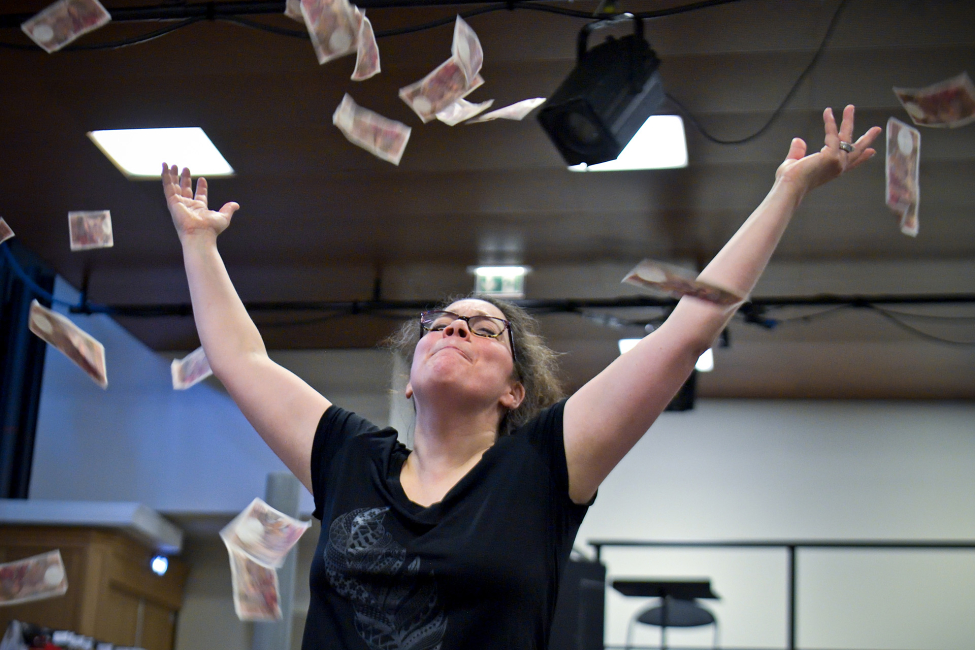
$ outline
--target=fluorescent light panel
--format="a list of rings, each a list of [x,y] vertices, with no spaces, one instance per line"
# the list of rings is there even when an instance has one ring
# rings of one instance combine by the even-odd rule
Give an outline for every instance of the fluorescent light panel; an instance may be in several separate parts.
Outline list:
[[[713,353],[712,349],[709,349],[700,356],[695,365],[695,369],[701,372],[709,372],[713,370],[714,366]],[[619,339],[618,344],[621,355],[626,353],[638,344],[643,339],[637,338]]]
[[[616,160],[588,166],[584,163],[568,167],[572,171],[614,171],[648,169],[682,168],[687,166],[688,160],[684,128],[682,118],[676,115],[653,115],[648,119],[622,151]]]
[[[207,176],[211,177],[232,176],[235,172],[199,126],[178,128],[162,128],[107,130],[88,132],[88,136],[125,176],[131,179],[159,178],[163,162],[189,168],[195,176]]]
[[[478,267],[469,267],[469,272],[481,276],[491,276],[514,277],[524,276],[528,272],[529,268],[524,266],[482,266]]]

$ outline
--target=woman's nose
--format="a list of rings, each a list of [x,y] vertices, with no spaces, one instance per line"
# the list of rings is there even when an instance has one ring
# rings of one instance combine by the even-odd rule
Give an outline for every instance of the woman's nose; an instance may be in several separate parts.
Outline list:
[[[458,319],[454,321],[444,329],[444,335],[447,336],[457,335],[463,338],[468,338],[470,333],[466,322],[462,320]]]

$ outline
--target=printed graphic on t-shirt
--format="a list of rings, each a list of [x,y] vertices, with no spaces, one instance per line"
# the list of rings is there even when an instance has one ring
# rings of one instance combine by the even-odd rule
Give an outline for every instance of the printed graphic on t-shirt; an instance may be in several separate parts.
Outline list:
[[[421,575],[420,557],[409,558],[405,549],[395,541],[382,524],[389,507],[354,510],[338,517],[331,523],[325,555],[326,574],[329,582],[339,595],[349,600],[355,612],[355,629],[371,650],[439,650],[446,630],[447,621],[440,604],[432,570]]]

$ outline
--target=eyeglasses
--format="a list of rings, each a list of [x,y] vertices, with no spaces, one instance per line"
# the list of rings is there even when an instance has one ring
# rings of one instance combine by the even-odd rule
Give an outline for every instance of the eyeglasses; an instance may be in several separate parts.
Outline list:
[[[420,317],[421,328],[427,332],[434,331],[442,331],[457,320],[464,320],[470,332],[479,337],[498,339],[507,329],[513,360],[516,358],[511,323],[504,319],[485,315],[463,316],[447,311],[436,310],[421,312]]]

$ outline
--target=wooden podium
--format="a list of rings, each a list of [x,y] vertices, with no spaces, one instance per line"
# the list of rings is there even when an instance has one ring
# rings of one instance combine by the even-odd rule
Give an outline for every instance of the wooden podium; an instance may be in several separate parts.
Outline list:
[[[176,617],[180,609],[188,566],[174,558],[169,558],[168,570],[162,577],[152,572],[149,561],[159,552],[152,545],[126,531],[102,525],[90,526],[29,525],[0,521],[0,563],[13,561],[57,549],[61,552],[68,580],[68,593],[59,597],[0,608],[0,636],[12,620],[73,632],[105,642],[154,650],[173,650]]]

